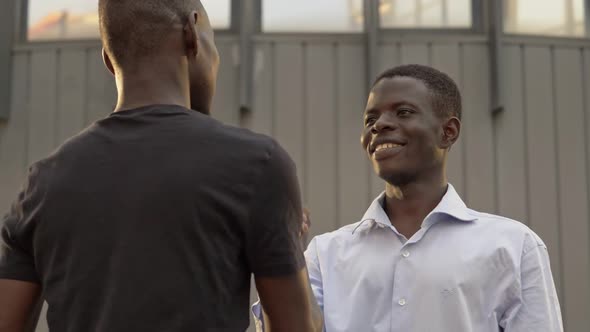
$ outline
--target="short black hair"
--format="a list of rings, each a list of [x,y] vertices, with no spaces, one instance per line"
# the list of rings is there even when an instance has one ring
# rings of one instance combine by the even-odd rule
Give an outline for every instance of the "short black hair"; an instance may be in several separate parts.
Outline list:
[[[184,25],[186,19],[191,11],[202,8],[199,0],[99,0],[99,17],[101,37],[105,48],[111,59],[117,65],[124,66],[128,64],[139,56],[148,55],[156,49],[175,25]]]
[[[410,77],[422,81],[432,94],[432,104],[434,109],[439,112],[442,117],[456,117],[461,119],[462,113],[462,99],[461,94],[457,85],[448,75],[438,70],[428,66],[415,64],[409,64],[396,67],[387,70],[380,74],[374,82],[373,87],[383,79],[398,77]]]

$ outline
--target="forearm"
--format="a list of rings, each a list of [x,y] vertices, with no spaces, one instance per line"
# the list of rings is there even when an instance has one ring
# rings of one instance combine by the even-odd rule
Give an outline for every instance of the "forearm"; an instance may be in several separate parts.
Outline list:
[[[29,317],[24,316],[18,319],[12,319],[7,317],[3,317],[0,313],[0,332],[24,332],[33,330],[36,325],[36,321],[37,315],[33,314]]]
[[[23,332],[29,330],[29,326],[33,323],[34,318],[38,317],[36,309],[39,302],[40,286],[37,284],[13,280],[4,279],[0,279],[0,332]]]
[[[323,313],[320,307],[317,302],[311,286],[308,289],[308,296],[310,304],[310,319],[311,331],[316,332],[323,332]],[[262,317],[260,317],[262,321],[262,328],[260,332],[272,332],[272,324],[270,319],[263,306],[261,304],[261,309]]]
[[[24,331],[22,326],[8,325],[2,325],[2,322],[0,322],[0,332],[22,332]]]
[[[309,290],[309,296],[311,304],[311,316],[313,324],[314,330],[315,332],[319,332],[323,331],[324,321],[323,313],[319,305],[318,304],[312,289],[310,285],[308,292]]]
[[[316,297],[311,285],[311,281],[308,274],[308,298],[310,299],[311,313],[311,317],[314,329],[314,331],[319,332],[323,331],[323,327],[324,323],[323,313],[321,308],[318,304]],[[306,248],[308,245],[309,227],[311,227],[311,220],[309,214],[309,212],[306,208],[304,211],[304,220],[301,241],[302,248]]]

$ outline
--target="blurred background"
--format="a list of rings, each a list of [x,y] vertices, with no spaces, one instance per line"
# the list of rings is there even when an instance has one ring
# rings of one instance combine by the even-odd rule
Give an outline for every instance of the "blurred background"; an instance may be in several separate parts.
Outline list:
[[[448,176],[471,208],[507,216],[531,226],[548,245],[567,332],[590,332],[590,226],[589,217],[590,163],[590,24],[588,19],[590,0],[203,0],[216,30],[216,39],[222,61],[213,115],[226,123],[247,128],[276,137],[296,161],[304,199],[313,216],[312,236],[358,221],[371,201],[385,186],[374,175],[359,143],[362,115],[371,79],[382,70],[400,64],[415,63],[431,65],[448,73],[461,87],[464,97],[463,136],[451,153]],[[116,100],[114,80],[102,65],[98,35],[97,0],[5,0],[0,15],[0,211],[6,211],[22,182],[28,165],[50,153],[56,146],[92,122],[111,113]],[[42,314],[37,331],[48,331]]]

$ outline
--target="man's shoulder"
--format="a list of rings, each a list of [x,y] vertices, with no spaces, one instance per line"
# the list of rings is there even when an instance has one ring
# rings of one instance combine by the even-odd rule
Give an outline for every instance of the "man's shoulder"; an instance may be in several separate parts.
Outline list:
[[[210,139],[215,139],[223,145],[229,145],[234,152],[237,148],[244,152],[245,151],[263,151],[270,155],[277,153],[283,152],[283,150],[274,138],[263,134],[254,132],[250,129],[238,127],[223,123],[214,119],[210,119],[210,123],[209,127],[212,135]]]
[[[222,124],[219,128],[220,133],[224,135],[227,139],[241,146],[259,149],[263,149],[272,152],[277,149],[278,144],[275,139],[266,135],[254,132],[248,129],[236,127],[229,125]]]
[[[466,212],[483,225],[495,228],[501,229],[505,229],[516,232],[524,232],[531,231],[525,224],[520,221],[507,217],[495,214],[478,211],[473,209],[467,208]]]
[[[359,221],[352,224],[345,225],[333,231],[321,234],[314,237],[313,241],[315,241],[316,245],[320,247],[325,247],[339,244],[346,243],[354,239],[354,235],[356,230],[365,222]]]
[[[189,121],[184,120],[185,126],[177,126],[177,122],[173,124],[179,133],[178,137],[183,137],[189,140],[194,139],[200,140],[206,139],[214,146],[224,149],[226,148],[231,149],[233,156],[244,155],[257,151],[258,153],[270,154],[277,150],[278,143],[272,138],[266,135],[257,133],[245,128],[241,128],[226,124],[210,116],[195,112],[188,112]],[[87,150],[87,146],[96,140],[97,136],[104,136],[106,133],[100,133],[103,122],[109,118],[95,122],[67,140],[55,150],[54,155],[60,155],[69,153],[79,150]],[[189,144],[188,146],[196,147],[195,145]]]
[[[528,226],[523,222],[507,217],[499,215],[477,211],[472,209],[467,209],[467,213],[477,218],[476,223],[481,229],[477,231],[486,236],[492,237],[496,236],[507,239],[523,240],[521,241],[524,246],[523,250],[526,251],[536,246],[540,246],[545,247],[543,240]]]

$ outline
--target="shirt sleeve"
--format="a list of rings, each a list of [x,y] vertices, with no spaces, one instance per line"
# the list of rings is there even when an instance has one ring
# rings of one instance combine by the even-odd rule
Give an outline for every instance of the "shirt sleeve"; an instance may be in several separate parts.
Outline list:
[[[319,259],[318,255],[317,244],[317,236],[310,243],[305,253],[305,258],[307,266],[311,287],[317,302],[323,314],[324,310],[323,291],[323,282]]]
[[[324,309],[323,302],[323,284],[321,272],[318,258],[316,238],[314,238],[310,243],[305,253],[305,258],[310,281],[313,293],[323,313]],[[252,313],[256,329],[256,332],[264,332],[264,322],[262,310],[262,307],[259,300],[252,305]],[[325,326],[323,331],[325,332]]]
[[[272,277],[290,275],[295,273],[304,267],[305,263],[299,235],[302,223],[302,207],[299,186],[294,163],[288,155],[274,140],[269,153],[269,157],[258,182],[257,188],[252,202],[246,248],[249,265],[252,272],[257,276]]]
[[[40,180],[40,172],[38,164],[31,166],[27,180],[22,190],[19,194],[16,200],[12,205],[10,211],[4,216],[0,233],[0,279],[7,279],[38,283],[40,282],[36,269],[33,254],[32,242],[34,225],[38,222],[39,215],[44,198],[44,193],[43,186]]]
[[[551,271],[548,253],[545,245],[540,244],[523,253],[521,264],[521,295],[519,301],[515,301],[508,309],[505,313],[500,323],[505,332],[538,331],[539,332],[563,332],[563,327],[560,307]]]

